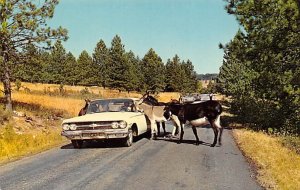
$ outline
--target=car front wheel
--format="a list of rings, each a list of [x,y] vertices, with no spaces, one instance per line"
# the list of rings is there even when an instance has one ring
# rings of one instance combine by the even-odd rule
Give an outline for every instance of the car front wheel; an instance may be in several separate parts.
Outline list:
[[[130,147],[132,145],[133,141],[133,131],[131,129],[128,131],[128,135],[124,140],[124,144],[126,147]]]

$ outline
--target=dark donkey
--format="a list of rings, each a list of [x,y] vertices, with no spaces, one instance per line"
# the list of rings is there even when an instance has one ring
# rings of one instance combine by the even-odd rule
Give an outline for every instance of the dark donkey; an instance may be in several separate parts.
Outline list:
[[[88,106],[91,101],[89,99],[85,99],[85,106],[82,108],[81,109],[78,114],[78,116],[81,116],[86,114]]]
[[[175,103],[173,102],[169,103],[167,107],[166,114],[164,115],[170,115],[170,113],[176,115],[180,121],[181,130],[179,143],[181,143],[183,138],[184,130],[183,130],[185,122],[189,121],[192,126],[193,132],[196,138],[196,143],[198,146],[200,142],[197,134],[197,130],[196,127],[205,125],[210,124],[214,132],[215,137],[213,142],[211,146],[213,147],[217,144],[217,138],[220,146],[221,144],[221,140],[223,129],[221,125],[220,124],[220,115],[222,112],[222,107],[220,103],[214,100],[211,100],[203,102],[198,102],[186,104]],[[218,135],[219,135],[219,139],[218,140]]]

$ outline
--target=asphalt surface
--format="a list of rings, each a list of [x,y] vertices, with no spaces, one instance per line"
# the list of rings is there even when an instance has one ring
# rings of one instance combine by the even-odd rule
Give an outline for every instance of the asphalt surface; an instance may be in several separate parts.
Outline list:
[[[117,143],[91,143],[85,144],[83,149],[75,149],[69,144],[17,161],[4,165],[0,167],[0,190],[29,189],[37,190],[46,189],[52,190],[57,189],[61,190],[68,189],[101,189],[150,190],[154,189],[161,190],[175,189],[200,190],[249,190],[262,189],[256,182],[251,171],[249,165],[233,141],[230,130],[224,130],[223,137],[223,145],[220,147],[209,147],[213,140],[213,132],[211,128],[198,128],[198,134],[200,138],[204,143],[197,146],[193,144],[195,139],[191,128],[186,128],[183,143],[178,145],[174,140],[169,140],[162,137],[155,141],[151,141],[145,137],[141,138],[128,148],[122,147]]]

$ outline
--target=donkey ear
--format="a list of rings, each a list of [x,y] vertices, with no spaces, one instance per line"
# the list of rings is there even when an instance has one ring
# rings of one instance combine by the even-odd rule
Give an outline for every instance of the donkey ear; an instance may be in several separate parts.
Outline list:
[[[149,93],[147,89],[146,92],[142,97],[142,98],[146,98],[144,97],[149,96]]]
[[[181,95],[180,94],[179,101],[180,104],[183,103],[183,96]]]

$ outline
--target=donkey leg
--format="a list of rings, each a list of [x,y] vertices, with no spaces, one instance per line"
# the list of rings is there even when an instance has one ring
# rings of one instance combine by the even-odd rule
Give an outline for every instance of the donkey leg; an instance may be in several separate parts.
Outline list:
[[[218,128],[217,128],[214,126],[212,126],[214,133],[215,137],[214,135],[214,140],[212,145],[210,146],[213,147],[216,145],[218,136]]]
[[[178,143],[180,144],[182,142],[184,133],[184,124],[182,123],[180,123],[180,127],[181,129],[180,134],[180,138]]]
[[[160,122],[156,121],[157,129],[157,133],[159,137],[160,134]]]
[[[223,128],[220,128],[219,131],[220,131],[219,136],[218,143],[221,147],[222,143],[222,138]]]
[[[221,145],[222,145],[222,138],[223,128],[220,123],[220,114],[215,121],[214,123],[217,128],[218,130],[219,128],[219,132],[221,133],[219,133],[218,144]]]
[[[181,125],[181,123],[176,115],[172,115],[171,118],[172,121],[174,126],[172,132],[172,136],[178,135],[179,133],[179,129]]]
[[[194,134],[196,138],[196,145],[199,145],[200,141],[199,142],[199,138],[197,134],[197,130],[195,126],[192,126],[192,129]]]
[[[151,122],[151,138],[149,139],[154,140],[156,140],[157,134],[157,126],[155,122]]]
[[[164,137],[166,135],[165,122],[163,121],[162,123],[162,127],[164,131]]]

